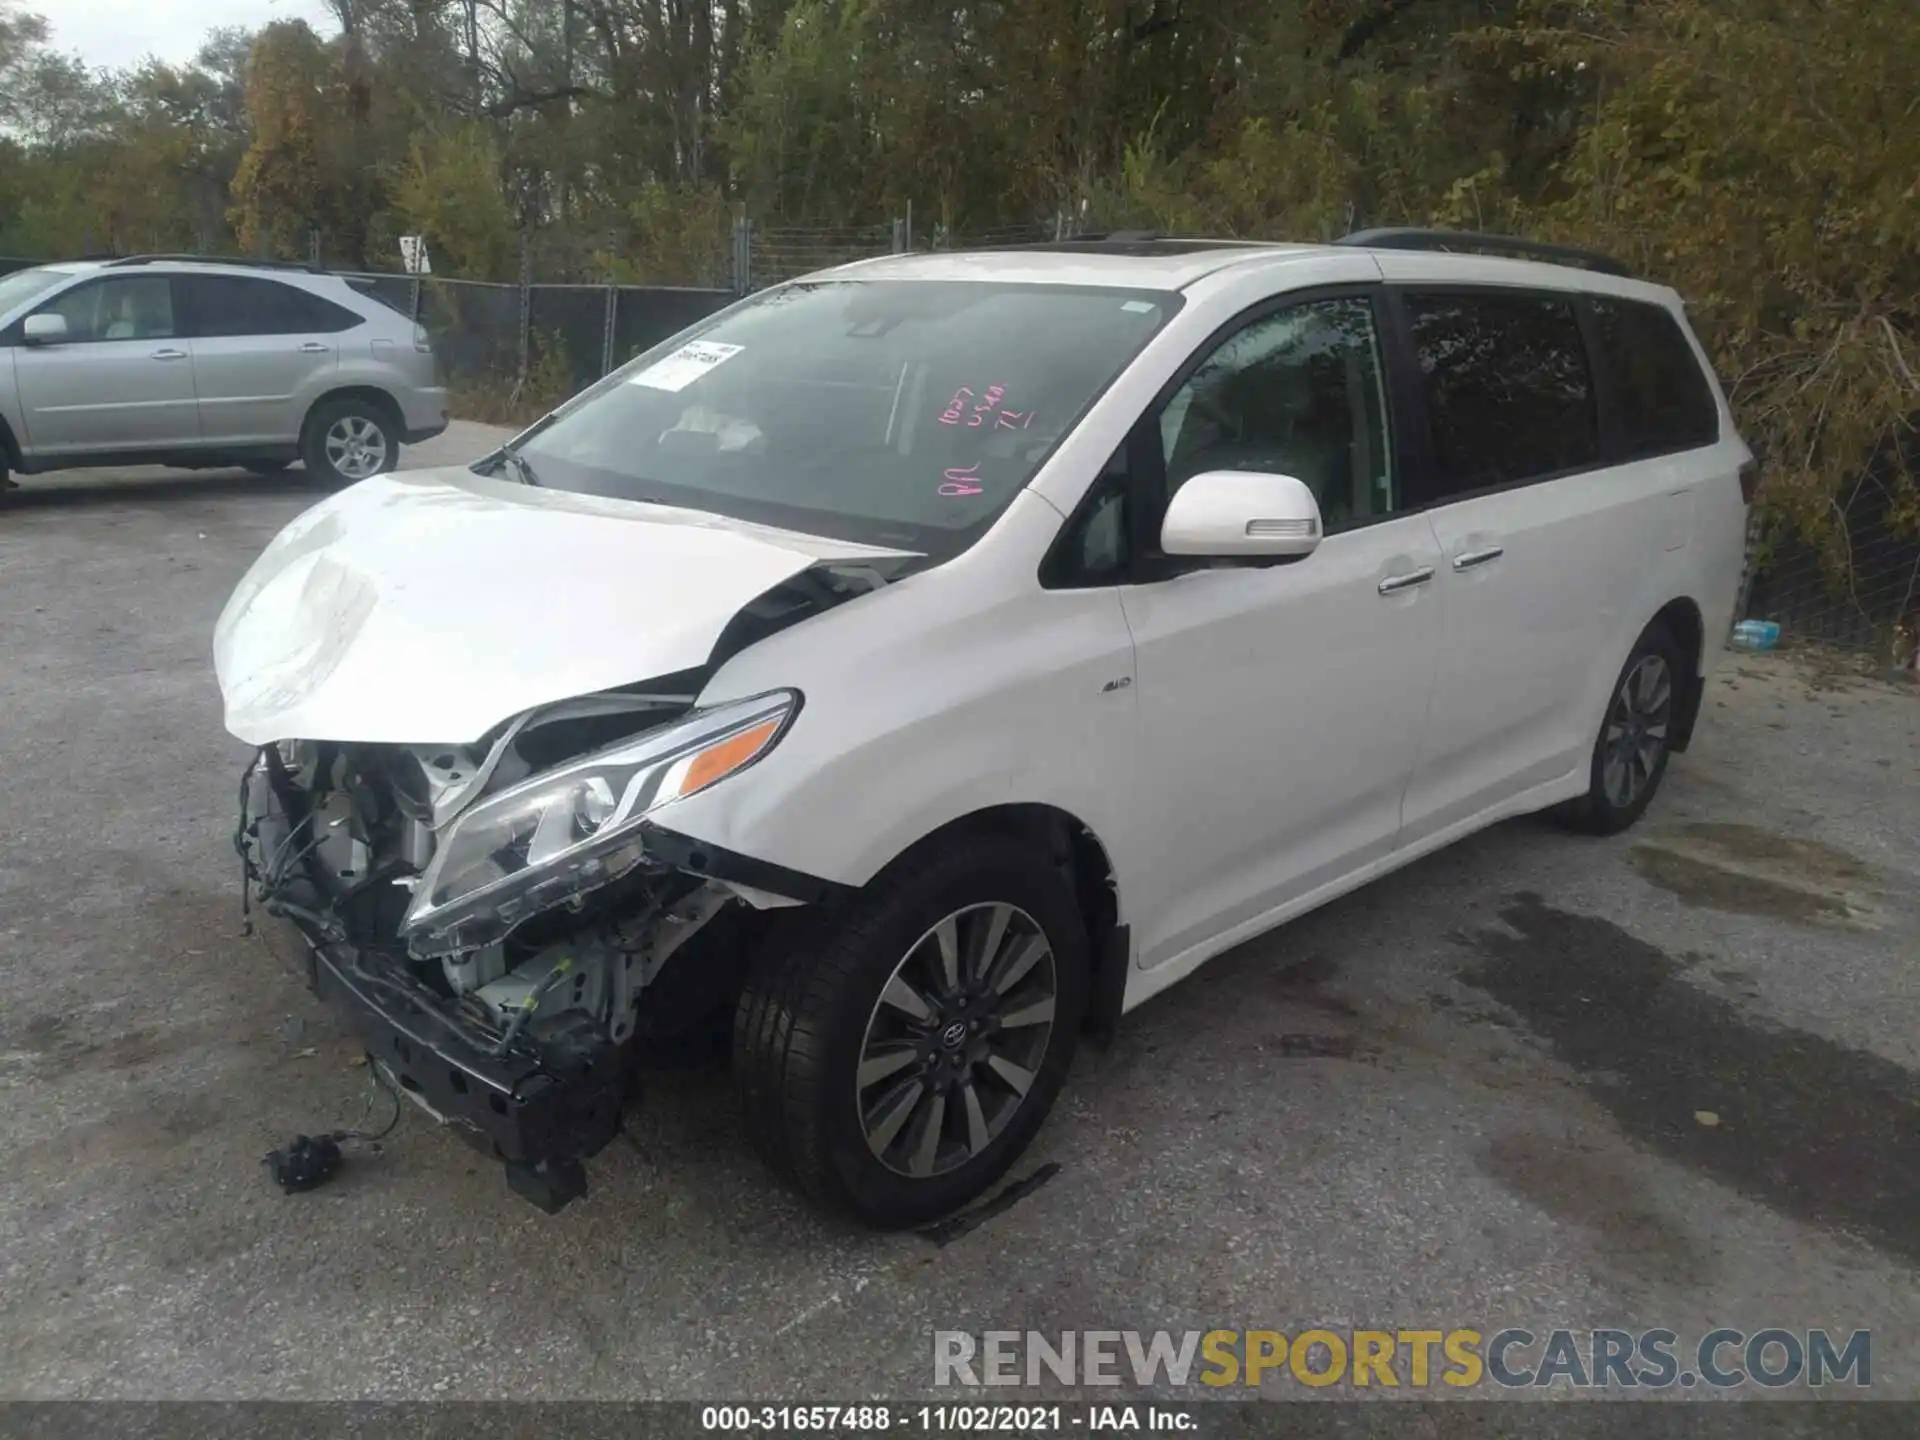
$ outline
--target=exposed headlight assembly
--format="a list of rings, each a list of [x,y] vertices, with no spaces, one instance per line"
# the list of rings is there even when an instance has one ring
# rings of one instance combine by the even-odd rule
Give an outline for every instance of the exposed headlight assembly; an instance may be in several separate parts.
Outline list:
[[[640,824],[662,807],[706,788],[750,765],[779,741],[800,706],[797,692],[779,691],[694,712],[666,726],[549,770],[472,805],[451,821],[418,885],[400,928],[414,951],[423,954],[490,944],[527,917],[619,878],[642,861]]]

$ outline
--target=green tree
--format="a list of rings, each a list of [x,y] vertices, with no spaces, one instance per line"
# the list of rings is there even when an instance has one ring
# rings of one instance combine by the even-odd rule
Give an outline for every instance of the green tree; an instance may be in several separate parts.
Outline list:
[[[391,181],[392,206],[402,233],[424,234],[439,271],[469,278],[504,280],[514,278],[518,258],[516,221],[502,189],[502,158],[486,126],[470,120],[414,135],[405,161],[395,167]]]
[[[1581,65],[1597,72],[1599,100],[1558,172],[1562,193],[1541,215],[1542,222],[1617,251],[1681,289],[1715,351],[1746,431],[1769,459],[1768,497],[1775,513],[1829,549],[1843,571],[1845,528],[1835,523],[1838,504],[1870,455],[1880,457],[1895,485],[1895,520],[1920,532],[1920,501],[1907,458],[1920,402],[1920,137],[1914,123],[1920,56],[1920,9],[1910,5],[1828,5],[1815,0],[1676,0],[1655,10],[1614,2],[1580,24],[1502,37],[1511,51],[1524,46],[1544,64]]]
[[[245,109],[252,137],[232,180],[230,215],[242,247],[292,255],[305,254],[311,233],[317,230],[340,246],[349,264],[365,264],[367,214],[374,199],[370,178],[357,163],[359,84],[343,70],[340,47],[326,45],[303,21],[278,21],[264,28],[252,44],[245,75]]]

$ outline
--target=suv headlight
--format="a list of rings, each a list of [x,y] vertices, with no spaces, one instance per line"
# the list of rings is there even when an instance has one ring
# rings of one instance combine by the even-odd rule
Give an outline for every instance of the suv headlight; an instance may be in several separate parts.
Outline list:
[[[465,810],[447,827],[404,915],[400,931],[421,951],[421,941],[452,937],[451,949],[491,943],[524,918],[619,877],[641,862],[640,824],[661,807],[698,792],[753,763],[781,738],[801,703],[797,692],[780,691],[691,713],[681,720],[532,777]]]

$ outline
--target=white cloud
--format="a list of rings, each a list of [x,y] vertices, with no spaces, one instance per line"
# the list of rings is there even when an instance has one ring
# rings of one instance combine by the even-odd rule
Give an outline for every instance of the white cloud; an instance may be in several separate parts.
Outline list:
[[[77,53],[89,66],[111,68],[133,65],[149,55],[177,64],[193,57],[211,28],[237,25],[253,29],[277,19],[303,18],[325,35],[337,29],[323,0],[131,0],[26,0],[19,9],[43,14],[48,22],[55,49]]]

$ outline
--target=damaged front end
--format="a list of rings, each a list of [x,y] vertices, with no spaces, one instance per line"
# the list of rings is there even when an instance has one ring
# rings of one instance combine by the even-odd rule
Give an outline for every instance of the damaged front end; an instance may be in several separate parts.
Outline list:
[[[781,740],[802,702],[789,690],[699,710],[669,682],[561,702],[525,713],[471,747],[287,741],[262,746],[244,775],[236,840],[251,900],[296,928],[305,942],[304,976],[317,993],[344,1009],[375,1063],[408,1095],[506,1167],[512,1188],[551,1212],[585,1191],[583,1164],[616,1134],[636,1059],[696,1044],[723,1022],[761,909],[817,898],[754,870],[751,887],[719,857],[656,823],[661,808],[746,769]]]

